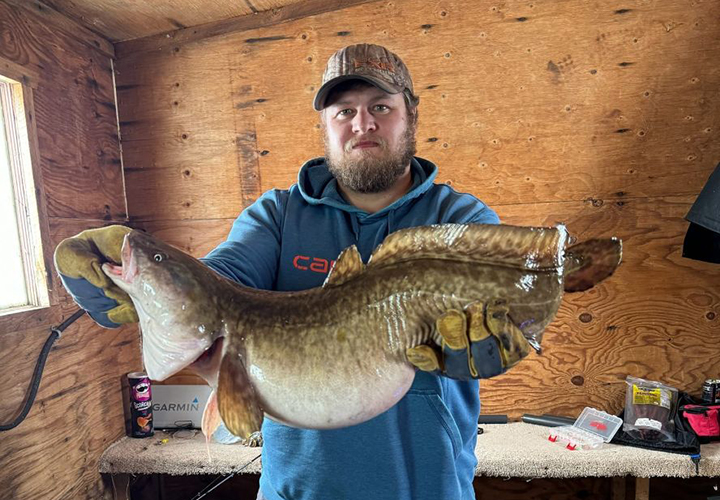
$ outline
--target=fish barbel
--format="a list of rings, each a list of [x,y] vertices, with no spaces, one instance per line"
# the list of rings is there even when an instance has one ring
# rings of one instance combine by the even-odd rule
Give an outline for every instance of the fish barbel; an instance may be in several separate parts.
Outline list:
[[[217,419],[214,404],[229,430],[242,438],[259,429],[264,414],[286,425],[304,428],[325,429],[354,425],[373,418],[396,404],[410,388],[416,371],[406,357],[406,349],[438,340],[434,325],[439,316],[451,309],[462,310],[472,303],[501,300],[508,306],[510,318],[537,351],[544,331],[558,310],[564,291],[581,291],[610,276],[621,261],[621,242],[616,239],[591,240],[566,248],[567,232],[563,225],[549,228],[470,224],[445,224],[400,230],[388,236],[365,265],[354,245],[341,253],[322,287],[292,292],[266,291],[245,287],[221,276],[196,259],[146,233],[134,230],[124,238],[121,267],[105,263],[104,272],[132,298],[140,319],[145,369],[152,380],[162,380],[191,364],[216,389],[204,417]],[[206,431],[218,424],[202,424]]]

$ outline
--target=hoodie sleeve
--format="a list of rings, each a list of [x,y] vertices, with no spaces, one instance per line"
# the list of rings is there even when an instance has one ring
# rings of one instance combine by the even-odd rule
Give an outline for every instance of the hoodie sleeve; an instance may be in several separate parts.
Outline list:
[[[287,199],[287,191],[271,190],[265,193],[255,202],[244,210],[236,219],[226,240],[200,260],[220,274],[230,279],[250,287],[268,290],[273,288],[276,278],[281,245],[281,232],[284,210]]]

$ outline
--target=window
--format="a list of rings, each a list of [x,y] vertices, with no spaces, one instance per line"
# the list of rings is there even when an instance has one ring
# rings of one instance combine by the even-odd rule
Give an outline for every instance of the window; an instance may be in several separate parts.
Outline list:
[[[40,227],[33,175],[24,98],[24,89],[21,83],[0,75],[0,268],[2,272],[0,279],[0,314],[49,305],[45,268],[40,237]]]

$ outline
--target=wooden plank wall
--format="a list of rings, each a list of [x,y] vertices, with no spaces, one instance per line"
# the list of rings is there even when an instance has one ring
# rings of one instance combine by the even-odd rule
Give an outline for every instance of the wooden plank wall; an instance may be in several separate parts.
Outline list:
[[[441,180],[483,199],[508,223],[531,225],[565,223],[577,239],[616,236],[624,240],[624,264],[610,281],[586,293],[567,296],[553,325],[546,331],[543,355],[533,355],[509,374],[482,384],[483,410],[490,413],[556,413],[575,415],[586,405],[614,412],[622,408],[626,374],[658,380],[697,394],[705,377],[720,376],[720,267],[681,258],[681,247],[687,223],[682,219],[720,158],[720,22],[720,3],[671,0],[632,0],[613,4],[567,0],[557,2],[446,0],[438,2],[396,0],[370,3],[272,26],[176,44],[155,37],[116,45],[118,97],[130,219],[199,257],[223,240],[235,216],[265,190],[292,184],[303,161],[322,152],[318,117],[310,105],[327,59],[338,47],[357,42],[383,43],[401,55],[411,69],[420,98],[419,155],[439,163]]]
[[[37,131],[38,193],[43,208],[46,264],[52,266],[52,252],[59,241],[84,229],[127,220],[121,165],[111,60],[109,56],[77,38],[80,28],[72,29],[73,23],[52,24],[20,7],[0,1],[0,61],[10,68],[33,76],[34,121]],[[0,497],[4,499],[41,500],[98,499],[110,492],[98,474],[98,459],[105,448],[124,434],[121,375],[141,367],[137,326],[107,331],[84,316],[67,329],[49,354],[39,392],[29,415],[19,426],[0,435]],[[51,307],[31,313],[0,316],[0,421],[7,423],[15,418],[22,404],[38,356],[51,327],[59,324],[77,310],[61,285],[54,268],[50,266]]]

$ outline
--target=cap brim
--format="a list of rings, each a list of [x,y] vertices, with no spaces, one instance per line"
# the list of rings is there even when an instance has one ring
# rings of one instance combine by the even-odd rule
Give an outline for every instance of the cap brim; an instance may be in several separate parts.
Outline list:
[[[343,75],[330,80],[320,87],[316,95],[314,101],[313,106],[316,111],[321,111],[325,106],[326,99],[329,94],[338,84],[351,80],[360,80],[365,81],[373,85],[390,94],[396,94],[402,92],[403,89],[379,79],[363,75]]]

